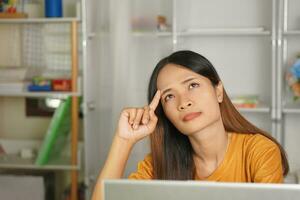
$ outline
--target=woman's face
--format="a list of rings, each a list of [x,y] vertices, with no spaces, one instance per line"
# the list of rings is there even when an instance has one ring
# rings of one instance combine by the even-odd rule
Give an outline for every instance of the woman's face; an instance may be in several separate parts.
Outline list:
[[[214,87],[209,79],[190,70],[179,65],[167,64],[159,73],[157,81],[157,87],[161,92],[161,103],[166,116],[178,130],[186,135],[190,135],[202,130],[207,127],[212,125],[216,122],[221,119],[219,104],[223,98],[223,89],[221,81],[218,86]]]

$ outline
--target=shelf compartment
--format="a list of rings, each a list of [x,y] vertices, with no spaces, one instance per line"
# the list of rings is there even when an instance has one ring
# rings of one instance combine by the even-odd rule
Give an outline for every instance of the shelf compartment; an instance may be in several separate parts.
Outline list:
[[[288,30],[290,31],[286,31],[282,34],[285,36],[300,36],[300,30]]]
[[[199,36],[227,36],[225,35],[232,36],[270,36],[271,34],[271,32],[258,27],[259,28],[207,28],[191,30],[182,31],[178,33],[178,36]]]
[[[80,170],[80,166],[79,165],[75,166],[69,164],[71,163],[70,158],[66,157],[61,157],[51,161],[49,161],[49,164],[41,166],[39,165],[34,164],[35,159],[24,159],[20,157],[17,155],[11,154],[13,155],[6,154],[8,155],[4,155],[0,156],[0,169],[22,169],[41,170]]]
[[[18,170],[16,169],[25,170],[23,169],[30,170],[81,170],[80,162],[81,164],[81,155],[83,146],[82,141],[79,145],[77,156],[78,158],[78,165],[71,165],[71,159],[69,155],[62,152],[60,156],[55,158],[50,159],[46,165],[39,165],[35,164],[36,157],[28,159],[22,158],[19,154],[20,149],[27,148],[31,149],[36,150],[40,148],[43,141],[41,140],[24,140],[20,139],[16,140],[6,139],[0,139],[0,143],[5,152],[4,154],[0,154],[0,169],[9,169]]]
[[[81,22],[81,19],[74,17],[70,17],[68,18],[29,18],[11,19],[0,19],[0,24],[22,24],[39,23],[69,23],[73,21],[80,22]]]
[[[288,114],[300,114],[300,104],[286,104],[283,108],[283,113]]]
[[[3,86],[2,87],[0,83],[0,97],[5,97],[3,96],[12,97],[34,97],[47,98],[45,97],[52,98],[65,99],[70,96],[78,96],[76,97],[82,96],[82,90],[80,81],[78,81],[77,86],[78,84],[78,88],[77,92],[69,91],[28,91],[27,88],[26,90],[28,82],[21,83],[24,85],[16,85],[15,87],[12,85],[11,89],[8,83],[7,88],[4,88],[5,85]]]

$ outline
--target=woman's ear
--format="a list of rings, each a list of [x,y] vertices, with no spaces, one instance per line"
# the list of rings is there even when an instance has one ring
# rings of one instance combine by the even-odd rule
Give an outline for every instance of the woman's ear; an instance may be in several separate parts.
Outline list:
[[[218,84],[215,88],[217,100],[219,103],[222,103],[223,99],[223,85],[221,81],[220,80]]]

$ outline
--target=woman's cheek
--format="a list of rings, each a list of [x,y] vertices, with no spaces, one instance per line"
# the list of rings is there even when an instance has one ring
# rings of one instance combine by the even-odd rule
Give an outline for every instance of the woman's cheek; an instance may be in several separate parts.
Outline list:
[[[166,105],[165,104],[164,109],[165,114],[170,121],[173,121],[175,117],[175,111],[177,111],[173,109],[175,109],[175,107],[169,104],[170,105]]]

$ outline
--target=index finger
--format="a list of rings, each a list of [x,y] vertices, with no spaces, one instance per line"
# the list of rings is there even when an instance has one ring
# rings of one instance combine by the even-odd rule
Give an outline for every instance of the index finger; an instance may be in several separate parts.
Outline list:
[[[150,104],[149,105],[150,109],[155,110],[157,107],[160,101],[161,94],[160,90],[157,90],[157,91]]]

